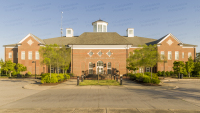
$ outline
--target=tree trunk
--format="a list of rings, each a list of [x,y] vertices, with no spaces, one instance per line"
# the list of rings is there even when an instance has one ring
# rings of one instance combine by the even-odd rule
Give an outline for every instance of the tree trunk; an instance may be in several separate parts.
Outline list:
[[[64,74],[64,67],[63,69],[63,76]]]
[[[180,79],[180,78],[180,71],[178,76],[179,76],[178,78]]]
[[[11,76],[11,72],[9,72],[10,78]]]
[[[7,75],[7,70],[6,72],[6,77]]]
[[[188,73],[189,75],[189,79],[190,77],[190,72]]]

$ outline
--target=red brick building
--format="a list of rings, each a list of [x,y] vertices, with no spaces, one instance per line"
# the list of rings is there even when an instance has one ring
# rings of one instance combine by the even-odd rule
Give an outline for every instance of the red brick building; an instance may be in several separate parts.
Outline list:
[[[36,60],[36,73],[39,74],[43,72],[45,73],[50,71],[54,72],[55,69],[53,67],[51,70],[44,66],[39,63],[41,58],[38,51],[39,51],[40,46],[45,46],[45,44],[53,44],[55,43],[59,45],[65,45],[69,48],[71,48],[71,72],[79,76],[84,71],[89,74],[97,73],[97,68],[99,67],[101,73],[106,73],[111,74],[114,67],[120,71],[120,75],[126,74],[128,71],[126,68],[126,59],[128,58],[129,52],[133,52],[136,49],[140,49],[139,45],[147,44],[148,45],[152,44],[157,44],[158,52],[163,55],[167,58],[167,63],[159,63],[154,67],[153,71],[172,71],[173,63],[175,61],[187,61],[190,56],[195,60],[196,50],[197,45],[186,44],[182,42],[177,38],[170,33],[159,39],[154,39],[142,37],[134,36],[134,28],[128,28],[126,32],[127,32],[127,36],[122,36],[115,32],[107,32],[107,27],[108,23],[101,20],[99,20],[92,23],[93,27],[93,32],[85,32],[79,36],[73,36],[73,29],[69,28],[66,29],[66,36],[46,39],[41,39],[32,34],[29,34],[25,37],[19,42],[15,44],[8,45],[4,45],[5,49],[5,60],[11,60],[15,63],[20,63],[27,66],[27,70],[34,74],[35,72],[35,64],[31,62]],[[151,71],[148,67],[143,71]],[[140,69],[136,72],[142,72],[144,69]],[[95,65],[95,67],[92,66]],[[106,65],[106,67],[103,66]]]

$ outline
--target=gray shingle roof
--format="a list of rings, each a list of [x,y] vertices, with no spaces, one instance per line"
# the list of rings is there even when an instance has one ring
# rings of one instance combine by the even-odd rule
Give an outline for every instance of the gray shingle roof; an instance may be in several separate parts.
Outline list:
[[[78,37],[58,37],[54,38],[44,39],[45,44],[49,44],[47,45],[52,44],[63,45],[67,45],[72,41],[76,39]]]
[[[126,39],[130,42],[131,42],[133,47],[137,47],[137,46],[146,44],[149,45],[147,44],[153,41],[156,41],[156,39],[147,38],[143,37],[133,36],[135,37],[123,37]]]
[[[86,32],[82,34],[81,35],[71,42],[70,41],[69,45],[127,45],[127,44],[131,45],[133,43],[131,43],[124,38],[124,37],[119,35],[118,33],[114,32]]]

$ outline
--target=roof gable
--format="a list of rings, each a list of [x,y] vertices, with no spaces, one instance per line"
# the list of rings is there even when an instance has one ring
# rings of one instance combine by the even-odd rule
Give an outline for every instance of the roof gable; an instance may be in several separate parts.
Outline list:
[[[45,44],[43,40],[30,33],[20,41],[17,43],[21,43],[25,40],[30,36],[32,37],[37,41],[42,44]]]
[[[180,40],[170,33],[169,34],[165,36],[160,39],[157,39],[160,41],[156,44],[160,44],[166,39],[170,36],[176,40],[178,42],[182,44],[183,44]]]

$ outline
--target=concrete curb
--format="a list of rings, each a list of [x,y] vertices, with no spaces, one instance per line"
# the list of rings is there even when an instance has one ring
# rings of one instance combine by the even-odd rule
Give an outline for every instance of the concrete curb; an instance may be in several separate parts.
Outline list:
[[[56,86],[39,86],[39,84],[28,84],[23,86],[22,87],[22,88],[27,89],[40,90],[45,90]]]
[[[167,79],[165,80],[160,80],[163,81],[200,81],[200,79]]]

